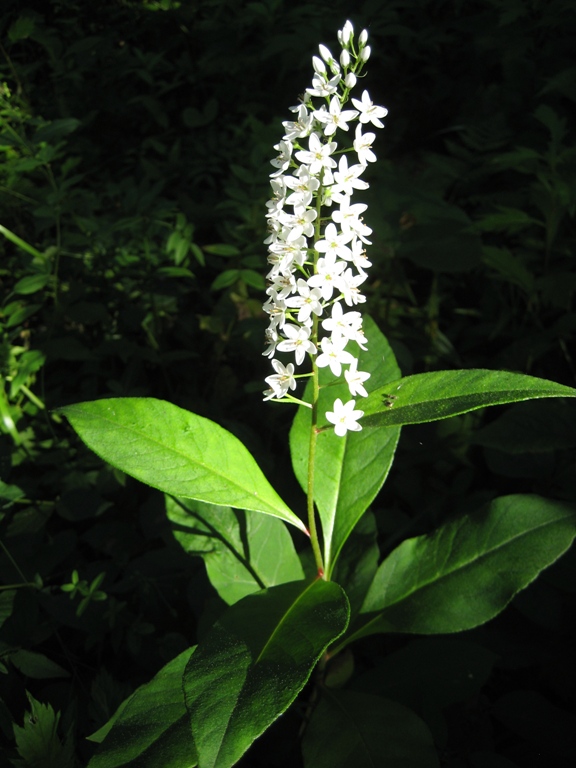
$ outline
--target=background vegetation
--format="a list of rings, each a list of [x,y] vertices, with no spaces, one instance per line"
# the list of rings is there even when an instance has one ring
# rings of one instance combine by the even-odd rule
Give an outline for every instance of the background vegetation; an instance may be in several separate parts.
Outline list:
[[[367,308],[395,350],[404,373],[455,367],[501,368],[533,374],[574,386],[576,154],[574,134],[576,8],[570,0],[364,0],[353,14],[348,0],[181,0],[109,0],[88,4],[67,0],[3,0],[0,27],[0,666],[0,766],[63,768],[87,763],[96,746],[85,738],[105,723],[125,697],[210,627],[222,606],[211,590],[202,560],[183,553],[166,520],[161,496],[103,465],[50,409],[104,395],[161,397],[221,423],[243,440],[293,508],[303,508],[286,449],[292,409],[260,401],[268,361],[262,357],[265,215],[271,157],[290,105],[311,81],[311,56],[321,41],[331,47],[346,17],[369,30],[373,49],[366,82],[372,97],[391,111],[376,146],[379,162],[370,168],[367,223],[374,229]],[[576,558],[571,551],[493,623],[455,638],[368,638],[357,645],[355,668],[377,679],[380,692],[415,709],[432,730],[443,765],[453,768],[565,766],[576,752],[574,630]],[[522,404],[404,430],[393,474],[373,507],[378,536],[385,549],[504,493],[531,492],[575,502],[576,413],[573,405],[556,400]],[[290,746],[299,724],[288,714],[240,763],[246,766],[295,766],[302,758]],[[44,738],[34,742],[30,722],[45,722]]]

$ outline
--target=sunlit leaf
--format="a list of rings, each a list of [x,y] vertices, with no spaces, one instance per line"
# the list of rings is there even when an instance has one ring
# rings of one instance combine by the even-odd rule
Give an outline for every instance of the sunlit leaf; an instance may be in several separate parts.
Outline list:
[[[346,628],[349,613],[346,596],[338,585],[320,579],[308,584],[301,582],[277,586],[248,596],[229,608],[198,647],[186,669],[184,685],[199,762],[202,768],[227,768],[235,763],[249,747],[289,706],[306,683],[316,663],[329,643],[333,642]]]
[[[250,453],[236,437],[215,423],[164,401],[148,398],[116,398],[76,404],[60,409],[87,445],[104,460],[139,480],[171,495],[195,499],[215,504],[263,512],[283,519],[304,530],[304,525],[284,503],[269,484]]]

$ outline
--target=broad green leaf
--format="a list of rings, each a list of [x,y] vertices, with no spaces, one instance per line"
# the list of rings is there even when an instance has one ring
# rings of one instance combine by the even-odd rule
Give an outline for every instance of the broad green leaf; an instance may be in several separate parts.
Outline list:
[[[305,531],[305,525],[285,504],[270,485],[247,449],[236,437],[212,421],[160,400],[149,398],[115,398],[71,405],[61,409],[84,442],[104,460],[139,480],[172,496],[191,498],[214,504],[258,511],[283,519]]]
[[[362,406],[365,413],[362,422],[364,426],[382,426],[386,427],[434,421],[489,406],[539,398],[558,397],[576,397],[576,389],[542,379],[522,374],[481,369],[441,371],[412,375],[386,385],[371,393]]]
[[[279,519],[249,511],[245,512],[189,500],[180,501],[166,496],[167,515],[172,524],[174,536],[187,553],[201,555],[204,560],[210,581],[222,599],[228,604],[232,604],[249,594],[279,584],[304,579],[304,574],[290,534],[284,523]]]
[[[302,745],[305,768],[409,768],[438,768],[439,762],[430,732],[422,720],[407,707],[382,697],[353,691],[334,691],[325,688],[320,702],[314,711],[305,732]]]
[[[92,741],[103,742],[89,764],[89,768],[193,768],[198,764],[182,687],[182,675],[195,648],[189,648],[162,668],[150,682],[137,689],[127,701],[122,704],[111,720],[96,733],[90,737]]]
[[[421,634],[451,633],[469,629],[488,621],[502,611],[515,594],[532,582],[542,570],[559,558],[570,546],[576,533],[576,510],[570,505],[532,495],[512,495],[496,499],[483,511],[472,516],[463,516],[449,522],[430,535],[407,539],[381,564],[364,603],[357,625],[346,641],[378,632],[401,632]]]
[[[341,549],[357,522],[380,490],[391,466],[399,436],[400,430],[363,430],[359,432],[350,432],[343,438],[336,436],[332,429],[318,434],[315,468],[314,498],[322,524],[324,543],[324,564],[327,574],[331,574]],[[368,392],[382,387],[400,375],[393,353],[386,340],[370,317],[364,317],[364,329],[367,340],[367,351],[359,350],[358,369],[372,374],[366,385]],[[300,405],[290,433],[290,447],[294,473],[306,493],[308,466],[308,452],[311,418],[311,409]],[[337,380],[328,368],[320,369],[319,424],[327,424],[324,414],[333,407],[334,400],[339,397],[345,402],[351,398],[346,382],[334,384]],[[356,407],[363,410],[366,399],[356,397]],[[304,400],[311,398],[311,387],[309,383]]]
[[[191,719],[192,730],[201,768],[226,768],[235,764],[254,741],[288,708],[307,681],[315,665],[327,646],[342,634],[347,626],[349,611],[345,594],[336,583],[317,580],[307,584],[302,582],[280,585],[246,597],[228,609],[199,646],[187,666],[184,678],[184,688]]]

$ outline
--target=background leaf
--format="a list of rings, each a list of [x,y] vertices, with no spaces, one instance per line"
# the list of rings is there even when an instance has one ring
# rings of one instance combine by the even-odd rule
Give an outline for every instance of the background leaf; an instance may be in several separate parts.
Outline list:
[[[141,481],[167,493],[217,504],[264,512],[283,519],[304,530],[305,526],[284,503],[269,484],[250,453],[236,437],[215,423],[164,401],[151,398],[116,398],[71,405],[61,409],[85,443],[104,460]]]
[[[391,383],[370,393],[369,398],[363,402],[364,415],[363,426],[388,426],[421,423],[438,420],[488,406],[546,397],[576,397],[576,389],[542,379],[522,374],[482,369],[439,371],[412,375]]]
[[[517,593],[535,579],[539,572],[551,564],[569,548],[576,533],[576,511],[572,506],[532,495],[512,495],[494,500],[483,512],[458,518],[444,525],[431,535],[406,540],[381,564],[364,603],[358,622],[363,622],[350,636],[359,637],[376,632],[403,632],[427,634],[458,632],[480,625],[497,615]]]
[[[226,768],[233,765],[249,747],[293,701],[308,679],[314,666],[329,643],[334,641],[346,628],[349,613],[347,600],[342,588],[331,582],[316,580],[309,584],[300,582],[277,586],[246,597],[227,610],[199,646],[186,669],[184,687],[200,764],[204,768]]]
[[[180,501],[166,496],[166,508],[168,517],[172,524],[174,536],[187,553],[200,555],[204,560],[210,581],[222,599],[228,604],[232,604],[249,594],[274,585],[304,579],[304,574],[290,534],[283,522],[277,518],[252,512],[235,511],[228,507],[221,507],[191,500]]]
[[[185,667],[195,648],[189,648],[163,667],[150,682],[138,688],[130,698],[122,704],[111,720],[90,739],[94,741],[103,741],[96,755],[90,760],[89,768],[193,768],[198,765],[182,688],[182,678]]]
[[[382,697],[353,691],[334,691],[325,689],[320,702],[313,713],[305,733],[302,746],[305,768],[374,768],[379,765],[388,768],[437,768],[440,764],[434,748],[432,737],[425,724],[407,707]]]
[[[388,431],[364,430],[339,437],[331,430],[319,433],[316,452],[314,499],[321,519],[324,542],[324,563],[326,572],[330,575],[340,551],[355,525],[381,488],[390,469],[400,432],[399,428]],[[364,317],[364,327],[368,351],[359,350],[358,369],[372,373],[366,384],[368,392],[383,386],[400,374],[393,352],[371,317]],[[290,447],[294,473],[306,493],[308,463],[308,450],[311,415],[310,409],[300,405],[290,433]],[[336,398],[340,397],[345,401],[350,399],[347,382],[334,385],[337,380],[328,368],[320,369],[319,423],[327,423],[324,414],[331,409]],[[357,398],[357,408],[364,409],[365,398]],[[311,388],[309,383],[304,399],[310,398]]]

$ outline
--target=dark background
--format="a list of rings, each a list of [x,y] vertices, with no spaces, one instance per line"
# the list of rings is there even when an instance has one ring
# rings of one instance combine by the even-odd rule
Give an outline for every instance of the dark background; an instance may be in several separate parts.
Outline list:
[[[290,467],[287,439],[293,409],[262,402],[263,379],[270,367],[261,354],[267,318],[261,311],[266,267],[264,214],[271,160],[290,107],[312,80],[311,57],[321,42],[337,52],[336,32],[347,18],[369,31],[373,53],[362,85],[390,113],[375,145],[378,161],[369,168],[366,221],[374,230],[366,308],[388,337],[404,374],[455,367],[505,368],[576,386],[575,250],[576,150],[574,145],[576,8],[570,0],[367,0],[351,15],[349,1],[213,0],[98,2],[2,0],[0,18],[0,223],[32,248],[18,247],[11,238],[0,238],[0,575],[5,586],[0,594],[0,732],[6,752],[0,767],[16,758],[11,721],[22,723],[27,690],[62,713],[59,731],[84,766],[95,747],[84,739],[107,721],[122,700],[200,635],[222,608],[210,591],[201,560],[188,558],[178,547],[165,520],[162,497],[106,466],[87,450],[51,408],[98,397],[143,395],[164,398],[217,421],[243,439],[283,497],[297,510],[304,504]],[[405,649],[438,668],[432,706],[413,705],[433,731],[441,764],[453,768],[569,766],[574,755],[574,631],[575,557],[569,552],[491,624],[461,636],[478,665],[477,680],[457,699],[440,695],[450,674],[452,646],[415,645],[411,638],[371,638],[358,644],[355,662],[360,673]],[[566,402],[552,400],[498,409],[404,430],[391,477],[373,506],[384,553],[403,538],[431,530],[452,514],[469,512],[499,494],[522,492],[575,501],[576,413]],[[298,765],[298,748],[283,753],[270,745],[294,738],[299,724],[286,717],[241,763],[248,766]],[[91,594],[73,591],[75,569]]]

